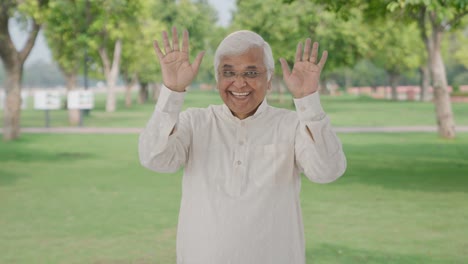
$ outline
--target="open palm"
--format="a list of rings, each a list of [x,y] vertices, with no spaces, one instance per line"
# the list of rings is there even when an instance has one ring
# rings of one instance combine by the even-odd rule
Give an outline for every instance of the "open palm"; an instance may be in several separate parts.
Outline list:
[[[183,34],[182,49],[179,49],[179,42],[176,28],[172,28],[172,47],[170,45],[167,32],[163,31],[164,54],[162,51],[157,41],[154,42],[154,48],[160,62],[163,80],[164,85],[168,88],[175,91],[181,92],[185,91],[186,87],[189,86],[197,74],[204,52],[199,53],[192,64],[190,64],[189,57],[189,42],[188,31],[185,30]]]
[[[311,40],[307,38],[304,49],[302,51],[302,43],[298,44],[296,52],[295,61],[291,72],[285,58],[280,58],[283,74],[283,78],[289,90],[295,98],[301,98],[315,92],[319,89],[320,74],[326,62],[328,53],[324,51],[319,62],[317,64],[318,44],[317,42],[314,43],[311,50]]]

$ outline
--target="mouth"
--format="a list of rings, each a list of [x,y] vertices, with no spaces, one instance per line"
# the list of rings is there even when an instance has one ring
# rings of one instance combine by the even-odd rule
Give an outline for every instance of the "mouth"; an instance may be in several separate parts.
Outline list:
[[[250,95],[252,93],[250,92],[239,92],[229,91],[230,94],[237,98],[244,98]]]

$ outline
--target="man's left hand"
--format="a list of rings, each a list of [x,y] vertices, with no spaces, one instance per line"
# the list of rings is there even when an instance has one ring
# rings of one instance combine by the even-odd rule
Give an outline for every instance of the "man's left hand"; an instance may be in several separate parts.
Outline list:
[[[289,90],[292,94],[294,98],[301,98],[316,92],[319,88],[320,75],[327,59],[328,51],[323,51],[320,61],[316,64],[318,52],[318,43],[314,42],[311,50],[311,39],[307,37],[305,44],[304,50],[302,50],[302,43],[299,43],[297,47],[294,65],[292,71],[290,71],[289,66],[285,59],[281,57],[280,61],[283,73],[283,78]]]

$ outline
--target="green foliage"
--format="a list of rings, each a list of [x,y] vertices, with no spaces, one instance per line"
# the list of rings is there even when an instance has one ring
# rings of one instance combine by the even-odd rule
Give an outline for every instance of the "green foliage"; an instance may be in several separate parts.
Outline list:
[[[400,11],[410,18],[415,18],[417,14],[423,10],[429,14],[429,18],[433,26],[439,30],[443,31],[456,29],[462,26],[463,19],[468,13],[468,0],[439,1],[419,0],[393,0],[388,3],[387,7],[390,12],[396,12]]]
[[[388,85],[387,75],[384,69],[377,66],[368,60],[363,60],[359,62],[352,68],[351,72],[352,86],[368,86],[375,87],[383,85]]]
[[[126,45],[123,50],[122,71],[127,75],[137,74],[140,80],[145,83],[162,81],[159,73],[159,63],[153,49],[153,42],[156,38],[161,43],[161,34],[163,30],[167,30],[171,36],[171,29],[174,25],[178,28],[180,41],[184,29],[188,30],[190,34],[190,52],[193,57],[202,50],[207,50],[204,59],[199,71],[198,80],[209,81],[213,79],[212,60],[216,41],[221,37],[220,30],[216,25],[216,14],[214,9],[209,5],[207,1],[196,1],[194,2],[186,0],[182,1],[158,0],[160,1],[143,1],[141,10],[138,17],[137,25],[127,32],[128,36],[128,40]],[[135,44],[134,40],[139,40]]]
[[[86,34],[87,29],[86,20],[86,8],[84,0],[79,1],[63,0],[51,0],[49,7],[50,11],[47,19],[47,23],[45,29],[45,35],[52,53],[54,59],[60,66],[63,71],[68,74],[77,74],[84,62],[85,49],[86,49],[88,40]]]
[[[468,44],[467,46],[468,40],[468,23],[466,23],[467,26],[462,30],[455,32],[450,35],[450,42],[454,47],[451,49],[448,55],[453,55],[453,59],[460,64],[462,64],[467,70],[468,68]],[[453,54],[451,51],[454,51]]]
[[[371,35],[370,44],[371,48],[369,54],[369,58],[378,66],[386,70],[387,73],[394,76],[398,76],[405,72],[417,69],[417,68],[426,63],[424,46],[421,40],[416,23],[402,23],[401,21],[386,19],[388,20],[378,20],[371,24],[369,31]]]
[[[294,59],[297,43],[304,40],[309,37],[313,40],[320,43],[320,52],[326,49],[330,52],[325,69],[325,73],[332,70],[346,66],[352,66],[358,59],[364,55],[368,48],[368,33],[359,26],[362,22],[359,10],[355,9],[349,10],[353,15],[350,19],[346,20],[338,16],[333,12],[326,9],[326,7],[313,1],[294,1],[288,4],[280,0],[255,1],[238,1],[237,12],[234,16],[233,29],[249,29],[258,33],[264,37],[267,42],[269,42],[276,57],[284,57],[291,65]],[[280,67],[277,67],[276,73],[280,75]],[[354,30],[359,27],[361,30]]]
[[[78,73],[83,67],[85,52],[90,55],[90,68],[93,76],[102,76],[103,70],[97,50],[104,46],[112,54],[115,42],[119,39],[125,39],[127,32],[131,32],[133,27],[138,25],[135,19],[139,16],[140,0],[130,1],[121,0],[117,1],[109,0],[97,0],[93,1],[87,0],[50,0],[50,10],[47,21],[46,36],[54,57],[62,69],[66,73]],[[128,37],[129,42],[135,40]]]
[[[423,0],[393,0],[388,3],[387,7],[390,12],[394,12],[400,10],[406,11],[408,15],[409,14],[413,14],[419,10],[423,8],[427,10],[431,15],[431,19],[435,25],[438,25],[444,27],[444,29],[451,29],[459,27],[461,24],[461,20],[464,16],[468,14],[468,0],[437,1]]]
[[[46,19],[48,12],[48,4],[49,0],[21,0],[23,1],[15,0],[11,1],[6,1],[14,4],[12,5],[17,5],[17,9],[15,10],[19,12],[17,14],[21,16],[26,16],[22,18],[30,19],[34,19],[38,24],[42,24]]]

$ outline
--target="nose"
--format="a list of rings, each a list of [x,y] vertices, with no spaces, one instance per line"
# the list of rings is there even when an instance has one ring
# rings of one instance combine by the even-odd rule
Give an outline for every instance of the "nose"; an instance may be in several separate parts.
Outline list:
[[[239,74],[238,73],[235,77],[234,75],[234,84],[238,87],[242,87],[246,85],[246,84],[245,80],[243,76]]]

